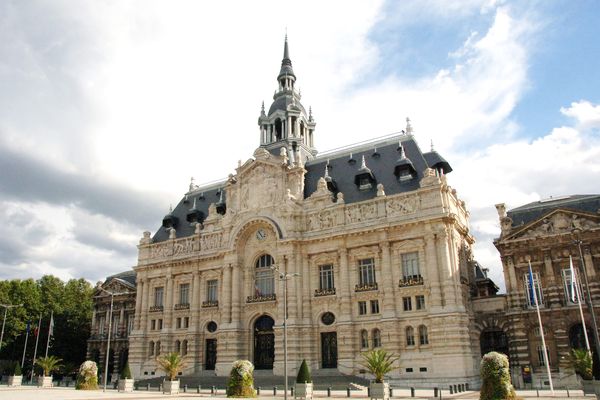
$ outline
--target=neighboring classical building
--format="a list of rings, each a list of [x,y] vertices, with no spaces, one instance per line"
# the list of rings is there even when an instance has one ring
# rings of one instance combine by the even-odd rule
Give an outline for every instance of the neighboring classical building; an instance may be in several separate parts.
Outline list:
[[[166,215],[154,237],[147,231],[140,240],[134,329],[129,336],[129,362],[136,377],[159,374],[154,357],[167,351],[178,351],[186,357],[184,375],[208,373],[228,375],[232,362],[240,358],[253,361],[256,368],[283,375],[283,284],[278,273],[288,274],[288,342],[289,374],[294,375],[302,359],[306,359],[313,371],[322,369],[345,374],[363,374],[361,352],[380,347],[400,355],[399,367],[391,376],[422,386],[467,383],[477,386],[479,378],[480,346],[475,326],[472,297],[494,295],[495,286],[473,262],[467,209],[445,177],[453,169],[437,152],[420,150],[408,120],[405,132],[319,155],[315,147],[315,121],[302,105],[286,42],[277,88],[268,113],[263,106],[259,119],[260,144],[251,158],[237,166],[236,173],[224,181],[201,187],[192,184],[177,206]]]
[[[571,279],[569,267],[569,255],[573,260],[574,266],[580,279],[579,286],[584,291],[584,263],[592,298],[596,303],[595,310],[599,312],[600,284],[598,278],[600,263],[600,195],[575,195],[533,202],[507,212],[504,203],[496,206],[500,220],[501,236],[493,242],[501,255],[506,285],[506,303],[502,305],[500,298],[482,314],[478,316],[482,347],[505,349],[509,354],[515,383],[522,384],[522,368],[532,367],[535,384],[546,376],[540,332],[536,311],[526,293],[528,282],[528,260],[532,264],[534,286],[541,305],[541,316],[544,328],[546,345],[549,351],[550,366],[557,379],[573,378],[564,364],[572,347],[584,348],[585,344],[582,325],[578,307],[568,296]],[[593,339],[591,317],[588,307],[584,306],[583,311],[591,342]],[[580,241],[583,264],[577,242]]]
[[[133,328],[136,296],[136,273],[132,271],[127,271],[109,277],[103,282],[97,284],[106,291],[118,294],[114,296],[111,329],[110,355],[108,369],[109,375],[115,380],[128,358],[129,335]],[[97,362],[99,368],[103,370],[105,365],[108,335],[109,329],[111,296],[97,288],[94,292],[94,304],[90,336],[87,347],[87,359]]]

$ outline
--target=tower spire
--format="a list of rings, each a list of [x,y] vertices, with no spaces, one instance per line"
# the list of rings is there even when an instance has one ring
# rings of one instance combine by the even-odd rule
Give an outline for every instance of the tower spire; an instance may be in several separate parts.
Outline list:
[[[289,48],[287,34],[285,36],[283,57],[281,65],[280,74],[279,72],[278,80],[283,83],[287,83],[288,78],[292,77],[295,82],[296,77],[293,71],[292,64],[289,54]],[[282,86],[286,87],[285,85]]]

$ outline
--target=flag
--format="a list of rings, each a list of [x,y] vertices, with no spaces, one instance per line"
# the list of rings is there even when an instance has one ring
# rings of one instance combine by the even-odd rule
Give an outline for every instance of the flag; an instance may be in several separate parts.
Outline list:
[[[29,334],[31,326],[31,322],[29,321],[28,320],[26,327],[26,333]]]
[[[39,331],[39,327],[37,326],[35,326],[33,330],[34,337],[35,335],[37,338]]]
[[[51,315],[50,323],[49,328],[49,337],[54,335],[53,334],[54,324],[53,315]]]
[[[530,261],[529,264],[528,287],[530,303],[533,306],[538,306],[536,293],[535,291],[534,280],[531,265]]]
[[[578,301],[577,297],[576,282],[576,278],[575,271],[573,265],[572,258],[570,255],[570,271],[571,277],[570,288],[571,300],[574,304],[577,298]]]

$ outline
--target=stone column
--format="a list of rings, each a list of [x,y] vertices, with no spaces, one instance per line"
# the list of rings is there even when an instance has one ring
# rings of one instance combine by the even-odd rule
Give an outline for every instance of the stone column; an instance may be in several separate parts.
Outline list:
[[[340,274],[340,297],[341,303],[340,307],[341,313],[340,318],[340,322],[345,321],[352,321],[351,304],[352,301],[351,296],[353,288],[352,285],[352,281],[350,278],[350,274],[348,262],[348,254],[346,248],[341,248],[338,252],[339,256]]]
[[[304,301],[299,302],[299,315],[301,315],[305,323],[310,323],[311,309],[311,301],[313,292],[311,286],[311,282],[309,262],[309,257],[305,250],[302,254],[302,277],[300,278],[302,283],[302,297]]]
[[[445,307],[455,307],[457,301],[456,296],[455,283],[454,281],[451,254],[449,247],[449,236],[447,229],[443,228],[437,233],[438,237],[438,243],[437,250],[439,262],[443,297],[445,301]]]
[[[585,246],[582,248],[586,269],[587,274],[591,284],[591,281],[593,281],[596,275],[594,268],[594,264],[590,248],[589,246]]]
[[[424,268],[425,276],[424,275],[425,285],[430,284],[430,294],[429,301],[430,310],[440,310],[444,305],[444,300],[440,285],[440,272],[436,252],[436,239],[434,234],[430,233],[425,236],[425,270]]]
[[[119,318],[119,326],[118,331],[121,331],[119,332],[124,333],[126,328],[125,316],[125,312],[126,302],[122,302],[121,305],[120,313]]]
[[[96,309],[94,306],[93,311],[91,325],[91,333],[93,334],[97,333],[96,330],[96,323],[97,323],[96,319],[97,317],[96,313]]]
[[[242,289],[243,291],[240,275],[240,265],[234,264],[232,267],[232,275],[231,273],[232,287],[231,308],[232,320],[239,322],[241,317],[240,313],[241,307],[240,301],[242,297]]]
[[[223,269],[221,284],[222,292],[223,296],[222,303],[220,307],[224,314],[223,315],[226,323],[232,323],[232,306],[231,301],[232,295],[232,291],[231,268],[232,268],[231,264],[227,264],[222,267]]]
[[[199,271],[194,271],[192,281],[192,292],[190,309],[191,319],[189,329],[194,332],[197,332],[198,321],[200,305],[201,305],[200,294],[200,275]]]
[[[383,293],[383,303],[382,305],[384,318],[391,318],[395,317],[394,285],[397,284],[392,275],[391,259],[390,254],[390,247],[389,242],[385,241],[380,244],[381,256],[381,277]]]
[[[173,284],[173,278],[171,274],[166,275],[166,284],[164,290],[164,294],[165,298],[163,315],[164,315],[163,325],[163,329],[169,329],[173,326],[172,321],[172,315],[174,295]],[[165,345],[167,344],[165,341]]]
[[[135,310],[134,323],[134,329],[139,331],[140,327],[141,316],[142,304],[143,300],[144,282],[142,278],[137,281],[136,294]]]
[[[288,283],[288,316],[294,323],[298,314],[297,305],[299,299],[300,289],[300,282],[301,277],[290,277],[287,283]],[[286,268],[286,273],[293,274],[300,271],[299,264],[299,258],[298,250],[296,245],[294,245],[293,254],[287,263]]]

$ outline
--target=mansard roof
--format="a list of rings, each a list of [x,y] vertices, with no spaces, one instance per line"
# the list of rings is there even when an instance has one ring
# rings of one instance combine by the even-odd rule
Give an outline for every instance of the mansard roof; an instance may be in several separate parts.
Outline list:
[[[346,205],[375,198],[377,191],[376,185],[367,190],[360,190],[354,181],[361,167],[361,160],[363,156],[377,184],[383,184],[386,195],[390,195],[417,190],[420,186],[419,182],[426,168],[435,168],[435,164],[428,163],[413,136],[409,134],[397,134],[390,136],[350,146],[341,149],[323,153],[314,159],[306,162],[304,198],[308,197],[317,190],[318,180],[325,175],[324,171],[328,164],[328,174],[335,183],[338,192],[343,192]],[[226,180],[216,182],[197,188],[187,193],[170,213],[177,218],[176,234],[178,238],[194,235],[195,226],[186,221],[187,214],[196,200],[196,209],[209,216],[209,204],[219,202],[220,192],[225,186]],[[393,172],[399,156],[398,148],[401,144],[407,158],[412,162],[417,175],[412,179],[400,182]],[[153,242],[160,242],[169,239],[168,229],[161,226],[153,237]],[[270,150],[271,154],[278,155],[281,146]],[[438,158],[431,158],[430,162],[439,162]]]
[[[569,195],[555,198],[551,198],[543,200],[532,202],[508,211],[507,214],[512,220],[512,226],[515,227],[527,224],[534,221],[555,210],[562,209],[576,211],[581,211],[596,214],[600,209],[600,195]]]
[[[293,100],[291,92],[286,93],[280,93],[276,95],[274,101],[270,107],[267,115],[270,116],[277,111],[287,111],[289,106],[293,104],[297,107],[299,111],[305,115],[307,115],[306,111],[304,107],[299,100]]]

